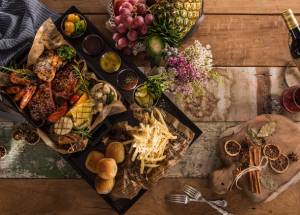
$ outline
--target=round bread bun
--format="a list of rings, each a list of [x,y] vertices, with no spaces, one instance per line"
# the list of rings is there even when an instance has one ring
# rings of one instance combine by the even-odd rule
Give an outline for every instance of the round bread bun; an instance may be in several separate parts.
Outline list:
[[[97,167],[97,173],[100,178],[107,180],[112,179],[116,176],[117,172],[117,165],[115,160],[111,158],[104,158],[99,161],[98,160]]]
[[[113,179],[106,180],[99,177],[96,177],[95,184],[95,188],[98,194],[109,194],[112,190],[114,186],[115,182],[115,180]]]
[[[125,159],[125,149],[123,144],[119,142],[112,142],[107,146],[105,154],[105,157],[109,158],[113,158],[116,162],[117,164],[122,163]]]
[[[91,170],[91,172],[96,174],[97,172],[97,165],[100,159],[104,158],[104,154],[100,152],[96,151],[90,151],[88,155],[85,162],[85,166],[90,172]]]

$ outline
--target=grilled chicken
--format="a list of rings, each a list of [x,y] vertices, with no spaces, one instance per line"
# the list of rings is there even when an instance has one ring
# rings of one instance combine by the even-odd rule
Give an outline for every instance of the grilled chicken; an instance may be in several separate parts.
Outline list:
[[[56,109],[54,100],[53,99],[51,87],[51,83],[46,83],[39,85],[39,86],[36,92],[33,97],[30,101],[28,105],[28,108],[30,112],[32,118],[36,121],[41,121],[46,120],[49,115],[53,113]]]
[[[34,67],[34,72],[37,74],[38,78],[46,82],[51,82],[54,78],[57,70],[62,66],[63,62],[61,58],[52,51],[47,51],[40,57]]]
[[[52,84],[53,94],[54,92],[55,96],[65,98],[63,99],[68,99],[75,93],[75,89],[77,85],[78,81],[78,79],[76,75],[74,74],[72,65],[66,65],[57,72]]]

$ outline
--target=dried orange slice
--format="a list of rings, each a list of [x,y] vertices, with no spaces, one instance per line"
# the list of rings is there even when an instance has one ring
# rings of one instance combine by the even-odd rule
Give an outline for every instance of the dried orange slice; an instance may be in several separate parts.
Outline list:
[[[275,172],[280,174],[285,172],[288,169],[289,165],[289,159],[286,155],[282,154],[280,154],[280,156],[275,160],[271,160],[270,163],[270,167],[271,167],[274,172],[275,170]]]
[[[230,141],[226,141],[224,145],[224,149],[227,155],[232,156],[230,157],[236,156],[240,153],[241,147],[240,143],[234,140],[228,140]]]
[[[278,159],[281,153],[280,148],[277,146],[273,144],[266,144],[263,149],[263,154],[267,157],[268,157],[269,160],[274,160]]]

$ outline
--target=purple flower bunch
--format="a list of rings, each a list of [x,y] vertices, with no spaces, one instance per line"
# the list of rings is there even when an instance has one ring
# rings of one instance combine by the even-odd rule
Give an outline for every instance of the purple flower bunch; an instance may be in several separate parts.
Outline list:
[[[175,69],[175,75],[178,80],[178,81],[185,82],[192,82],[200,79],[201,77],[201,73],[195,68],[193,64],[189,63],[185,56],[181,55],[183,54],[179,54],[174,56],[169,56],[167,59],[167,67],[169,67],[173,68],[174,71]]]

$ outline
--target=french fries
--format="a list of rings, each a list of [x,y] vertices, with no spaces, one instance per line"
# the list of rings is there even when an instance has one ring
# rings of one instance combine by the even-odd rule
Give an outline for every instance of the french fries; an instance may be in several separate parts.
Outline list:
[[[154,109],[150,114],[146,113],[143,121],[138,128],[135,128],[131,131],[133,138],[131,142],[131,146],[130,153],[132,153],[131,161],[140,160],[140,174],[143,174],[146,168],[148,168],[147,172],[149,173],[153,167],[154,168],[159,167],[159,162],[163,161],[167,157],[164,154],[166,148],[169,141],[178,138],[172,134],[169,130],[165,122],[162,113],[158,109]],[[157,118],[154,116],[157,115]]]

